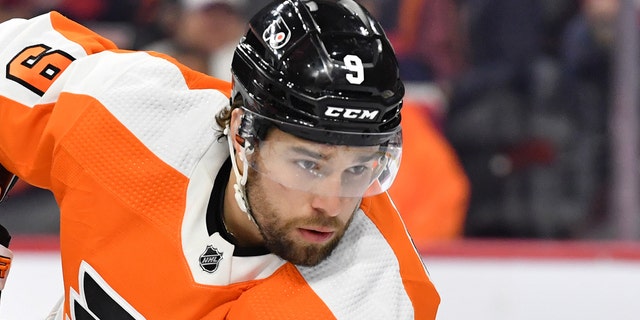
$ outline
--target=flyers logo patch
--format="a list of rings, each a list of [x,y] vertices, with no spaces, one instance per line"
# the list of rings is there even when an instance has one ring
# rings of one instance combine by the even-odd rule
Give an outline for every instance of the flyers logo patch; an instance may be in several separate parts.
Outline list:
[[[291,32],[288,26],[282,18],[283,17],[279,17],[267,27],[263,33],[263,39],[268,45],[274,49],[279,49],[286,45],[289,41],[291,37]]]

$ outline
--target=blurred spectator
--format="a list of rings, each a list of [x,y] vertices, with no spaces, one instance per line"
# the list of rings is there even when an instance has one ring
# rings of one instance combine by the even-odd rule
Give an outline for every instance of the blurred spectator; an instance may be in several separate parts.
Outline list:
[[[573,125],[565,110],[556,109],[560,101],[557,96],[559,83],[557,64],[547,57],[545,15],[544,2],[536,0],[463,0],[461,9],[468,36],[468,69],[453,83],[445,125],[447,136],[459,155],[472,186],[471,200],[464,234],[473,237],[522,237],[565,238],[573,235],[572,229],[585,211],[584,199],[577,196],[572,191],[582,178],[572,172],[574,150],[570,149],[574,131]]]
[[[508,154],[528,153],[528,127],[526,123],[528,114],[531,83],[531,66],[540,52],[541,23],[539,2],[535,0],[466,0],[461,2],[461,15],[468,39],[468,69],[452,83],[445,127],[445,132],[458,154],[469,177],[472,190],[465,231],[468,236],[492,236],[496,237],[526,235],[531,236],[525,220],[529,215],[524,210],[522,190],[521,173],[512,171],[515,167]],[[526,157],[518,157],[525,161],[517,165],[517,169],[526,168],[537,162]]]
[[[612,49],[613,51],[617,12],[620,5],[619,0],[583,0],[580,14],[576,15],[569,23],[563,38],[562,51],[563,64],[565,68],[568,83],[581,85],[588,84],[595,86],[600,95],[594,102],[597,106],[593,111],[600,115],[606,114],[606,105],[608,101],[606,94],[609,90]]]
[[[246,18],[243,14],[246,3],[242,0],[180,0],[178,17],[175,21],[175,30],[171,37],[148,45],[145,49],[166,53],[176,58],[183,63],[192,68],[225,80],[231,81],[230,65],[235,47],[246,30]]]
[[[466,59],[469,67],[462,76],[456,81],[451,103],[451,108],[468,108],[469,101],[476,101],[479,97],[493,90],[506,90],[520,95],[525,94],[529,84],[530,70],[534,60],[541,53],[541,8],[538,0],[461,0],[461,15],[469,46]]]
[[[460,10],[455,0],[399,0],[397,27],[391,35],[402,67],[402,77],[408,81],[426,81],[441,82],[459,75],[465,66],[465,37],[460,18]]]
[[[593,215],[582,225],[583,233],[598,227],[597,223],[607,219],[603,215],[606,209],[606,188],[609,171],[609,163],[608,125],[609,111],[612,100],[611,93],[613,54],[618,12],[620,5],[620,0],[582,0],[579,12],[568,24],[562,38],[561,57],[564,78],[563,87],[566,97],[566,107],[571,110],[576,128],[575,148],[577,160],[575,170],[581,172],[582,180],[579,189],[590,205],[586,208]]]
[[[456,150],[470,179],[472,194],[464,233],[471,237],[575,238],[588,236],[594,226],[590,223],[602,200],[601,191],[606,176],[605,147],[606,106],[608,102],[609,56],[617,0],[584,0],[582,10],[573,21],[567,20],[575,10],[576,3],[568,0],[559,2],[527,0],[464,0],[462,4],[463,16],[466,21],[469,39],[469,69],[453,83],[445,125],[447,136]],[[559,31],[566,27],[567,31],[554,35],[551,30]]]
[[[58,11],[74,20],[82,23],[89,27],[96,32],[105,36],[114,42],[121,48],[128,49],[132,48],[135,42],[136,32],[138,25],[139,14],[148,11],[148,6],[154,4],[157,0],[130,0],[124,1],[102,0],[59,0],[50,2],[50,6],[45,11],[54,10]]]
[[[0,0],[0,22],[2,22],[12,18],[26,18],[31,17],[34,11],[36,11],[36,7],[32,1],[18,0]]]
[[[561,49],[561,44],[563,40],[563,35],[570,20],[577,14],[580,9],[580,4],[583,0],[539,0],[541,8],[542,14],[543,36],[542,51],[552,59],[556,59],[559,57]]]

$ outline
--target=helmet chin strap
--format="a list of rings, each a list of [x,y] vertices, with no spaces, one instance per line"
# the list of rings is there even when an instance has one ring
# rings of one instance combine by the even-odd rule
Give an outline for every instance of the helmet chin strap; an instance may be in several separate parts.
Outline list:
[[[245,187],[248,175],[248,163],[246,156],[247,147],[245,146],[241,147],[239,151],[240,158],[243,164],[243,170],[241,175],[238,166],[236,162],[234,149],[229,126],[227,125],[224,130],[224,133],[227,137],[231,160],[234,173],[236,177],[236,181],[234,184],[234,196],[239,208],[240,208],[255,225],[259,227],[252,214],[247,200]],[[253,153],[253,148],[248,151]]]

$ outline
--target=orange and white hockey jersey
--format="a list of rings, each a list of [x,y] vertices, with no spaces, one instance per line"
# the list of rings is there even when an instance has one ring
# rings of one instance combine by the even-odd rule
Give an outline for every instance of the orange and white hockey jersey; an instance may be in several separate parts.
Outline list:
[[[0,25],[0,164],[29,183],[53,191],[61,213],[60,240],[65,293],[56,318],[64,319],[434,319],[440,299],[407,233],[403,223],[386,194],[364,199],[341,243],[329,258],[314,267],[295,266],[268,252],[237,250],[217,227],[222,205],[217,188],[223,188],[230,171],[228,149],[214,118],[218,111],[229,103],[230,84],[184,68],[173,59],[153,53],[120,50],[107,40],[54,12],[27,20],[15,19]]]

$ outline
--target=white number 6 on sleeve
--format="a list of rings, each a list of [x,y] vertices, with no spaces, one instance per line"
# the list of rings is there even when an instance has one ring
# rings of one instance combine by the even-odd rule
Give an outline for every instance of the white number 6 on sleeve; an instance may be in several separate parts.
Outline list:
[[[358,56],[352,55],[346,55],[343,60],[346,68],[351,72],[346,75],[347,81],[352,84],[361,84],[364,80],[364,68],[361,60]]]

